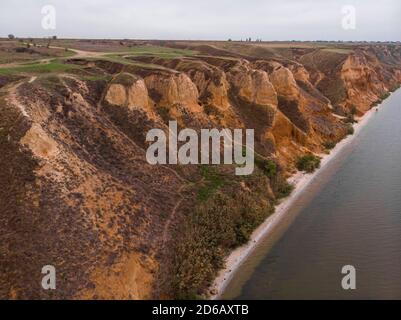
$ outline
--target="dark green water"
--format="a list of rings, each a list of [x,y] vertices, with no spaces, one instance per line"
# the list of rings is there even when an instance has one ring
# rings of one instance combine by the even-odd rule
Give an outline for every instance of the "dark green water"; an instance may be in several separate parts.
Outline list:
[[[380,111],[374,114],[368,124],[363,128],[358,136],[324,172],[308,187],[303,199],[295,203],[283,228],[264,241],[240,269],[227,289],[224,298],[257,299],[401,299],[401,90],[400,89],[380,106]],[[356,269],[357,289],[353,291],[343,290],[341,284],[342,277],[341,270],[344,265],[353,265]]]

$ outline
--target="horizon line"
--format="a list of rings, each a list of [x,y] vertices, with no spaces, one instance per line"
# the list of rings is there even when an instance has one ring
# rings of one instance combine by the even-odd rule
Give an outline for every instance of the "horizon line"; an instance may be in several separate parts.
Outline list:
[[[21,36],[13,35],[16,37],[13,39],[9,39],[8,36],[0,36],[0,39],[10,40],[27,39],[48,39],[54,36],[57,36],[56,40],[98,40],[121,41],[161,41],[165,42],[169,41],[180,42],[234,42],[257,43],[270,43],[277,42],[275,43],[290,42],[306,43],[308,42],[317,43],[321,42],[322,43],[340,42],[341,43],[360,43],[358,42],[367,43],[401,43],[401,40],[340,40],[342,39],[334,40],[324,40],[320,39],[312,40],[301,40],[297,39],[285,40],[263,40],[259,38],[256,38],[251,41],[246,41],[247,38],[243,39],[234,39],[230,38],[226,39],[169,39],[147,38],[117,38],[109,37],[111,38],[92,37],[60,37],[56,35],[43,36],[40,37],[36,36]]]

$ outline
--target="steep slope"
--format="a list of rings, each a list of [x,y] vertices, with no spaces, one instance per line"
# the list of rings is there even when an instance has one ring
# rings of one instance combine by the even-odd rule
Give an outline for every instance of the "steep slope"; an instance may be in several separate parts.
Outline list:
[[[151,298],[152,273],[158,268],[155,256],[161,244],[160,234],[168,214],[180,197],[178,190],[183,181],[174,171],[161,167],[152,167],[145,161],[143,149],[116,127],[106,114],[98,110],[97,103],[104,83],[88,86],[84,82],[68,77],[59,77],[23,84],[14,88],[2,105],[2,123],[2,127],[9,130],[2,137],[2,164],[2,190],[9,190],[2,198],[1,225],[8,233],[2,233],[2,262],[1,297],[14,295],[19,298],[61,298],[82,297],[117,298]],[[41,267],[48,264],[57,266],[58,291],[54,294],[38,289]],[[130,283],[119,287],[111,281],[105,282],[101,279],[125,277]],[[26,167],[30,167],[25,171],[17,172]]]
[[[381,101],[386,94],[398,87],[400,77],[399,60],[399,52],[400,48],[398,47],[389,52],[389,47],[383,46],[376,47],[358,48],[354,50],[340,51],[329,51],[319,50],[306,54],[299,59],[313,75],[314,81],[314,85],[325,95],[329,98],[336,111],[341,115],[345,115],[356,109],[359,114],[362,114],[369,110],[374,103]],[[383,57],[383,52],[387,52],[386,57]],[[378,51],[382,53],[377,55]]]
[[[401,52],[399,46],[359,46],[340,50],[314,49],[284,49],[276,50],[235,46],[237,53],[205,45],[194,44],[200,55],[169,57],[158,55],[133,55],[109,59],[72,59],[66,62],[76,68],[64,73],[14,76],[0,78],[0,227],[0,298],[36,299],[91,298],[103,299],[186,298],[204,294],[228,252],[247,241],[252,231],[274,211],[274,205],[292,190],[285,179],[294,171],[297,158],[305,154],[326,152],[327,143],[337,143],[349,133],[350,124],[343,117],[357,112],[360,116],[401,84]],[[235,177],[233,166],[151,166],[146,160],[146,132],[157,127],[167,132],[169,120],[177,120],[179,128],[249,128],[255,130],[256,171],[250,177]],[[40,288],[41,270],[45,264],[57,267],[57,291],[45,291]]]

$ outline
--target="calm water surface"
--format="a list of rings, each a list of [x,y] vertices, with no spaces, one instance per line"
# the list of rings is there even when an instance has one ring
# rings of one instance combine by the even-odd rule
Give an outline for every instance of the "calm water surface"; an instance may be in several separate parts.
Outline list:
[[[308,188],[302,198],[294,204],[283,227],[261,243],[255,252],[240,269],[227,289],[224,298],[259,299],[401,299],[401,90],[398,90],[381,106],[351,145],[347,146],[341,154]],[[357,291],[346,291],[341,288],[341,270],[344,265],[354,265],[357,271]]]

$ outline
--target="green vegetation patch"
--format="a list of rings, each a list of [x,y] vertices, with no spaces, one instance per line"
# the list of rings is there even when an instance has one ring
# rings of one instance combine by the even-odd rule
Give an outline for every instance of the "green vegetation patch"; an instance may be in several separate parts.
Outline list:
[[[281,170],[276,162],[270,159],[267,159],[256,153],[255,154],[255,165],[265,176],[269,178],[270,186],[277,200],[288,197],[292,192],[294,190],[294,186],[292,184],[288,183],[286,179],[282,175],[280,170]]]
[[[245,177],[235,177],[226,174],[222,166],[200,166],[199,168],[202,179],[199,183],[198,196],[197,200],[174,231],[171,251],[168,255],[166,263],[165,274],[161,276],[161,292],[167,292],[170,298],[179,299],[198,299],[206,296],[210,293],[205,291],[210,285],[220,269],[224,267],[224,259],[230,251],[248,242],[254,230],[273,213],[278,199],[286,197],[293,191],[294,186],[287,182],[279,166],[275,161],[256,154],[255,161],[256,166],[253,174]]]
[[[347,132],[348,135],[353,135],[355,132],[355,130],[353,126],[351,126],[353,125],[349,123],[348,125]]]
[[[86,75],[79,77],[83,80],[88,81],[108,81],[112,80],[112,76],[107,74],[103,75],[104,74],[100,74],[98,75]]]
[[[0,68],[0,74],[6,75],[15,74],[27,73],[32,74],[55,73],[66,72],[70,70],[79,68],[79,66],[70,64],[66,64],[56,61],[48,63],[38,63],[26,64],[13,67],[5,68]]]
[[[380,99],[382,100],[380,101],[383,101],[389,97],[391,96],[391,92],[387,92],[383,94]]]
[[[129,54],[138,55],[146,55],[157,56],[167,58],[173,58],[185,56],[192,56],[199,53],[197,51],[185,49],[179,49],[166,47],[152,46],[136,46],[138,47],[134,47],[129,50]]]
[[[297,169],[304,172],[311,173],[313,172],[320,167],[321,159],[321,158],[312,154],[309,154],[298,158],[296,165]]]
[[[255,164],[265,175],[271,179],[274,179],[276,176],[278,172],[277,164],[272,160],[268,159],[266,159],[257,154],[255,154]]]
[[[181,299],[196,299],[205,294],[204,290],[208,288],[218,272],[224,265],[224,260],[229,251],[248,242],[253,231],[270,215],[274,212],[274,201],[266,196],[269,185],[268,178],[259,171],[241,183],[234,183],[231,192],[224,192],[219,191],[210,196],[208,200],[197,204],[193,211],[187,216],[185,222],[178,227],[174,242],[172,260],[168,267],[171,277],[166,285],[170,292],[172,298]],[[213,181],[215,186],[221,182],[214,173],[208,170],[202,172],[206,177]]]
[[[199,53],[196,51],[184,49],[178,49],[165,47],[151,46],[139,46],[131,48],[128,52],[114,53],[105,55],[105,58],[110,61],[131,65],[135,65],[139,67],[151,69],[167,69],[162,66],[154,64],[135,61],[135,58],[141,56],[147,56],[158,57],[168,59],[173,59],[179,57],[188,56],[192,56]]]
[[[350,49],[336,48],[323,48],[325,49],[321,49],[326,52],[330,52],[340,54],[349,54],[353,52],[354,51]]]
[[[156,64],[148,63],[141,62],[133,60],[134,57],[128,56],[125,54],[108,54],[103,57],[99,58],[90,58],[86,60],[103,60],[121,64],[129,66],[134,66],[146,69],[157,70],[164,70],[168,69],[164,67]]]
[[[282,178],[280,182],[280,183],[277,184],[277,189],[275,192],[275,193],[277,200],[281,199],[286,198],[292,193],[295,188],[296,187],[292,184],[291,184],[284,179]]]
[[[332,141],[327,141],[323,143],[323,145],[327,150],[331,150],[335,148],[336,144],[336,142]]]
[[[224,185],[225,181],[224,177],[217,172],[216,168],[212,166],[204,165],[203,167],[202,165],[200,170],[203,180],[203,185],[200,189],[198,195],[198,200],[201,201],[205,201],[209,199],[220,187]]]
[[[373,103],[372,104],[373,108],[374,107],[378,106],[383,103],[383,101],[389,97],[390,97],[391,93],[392,92],[387,92],[383,94],[378,99],[378,100]]]

